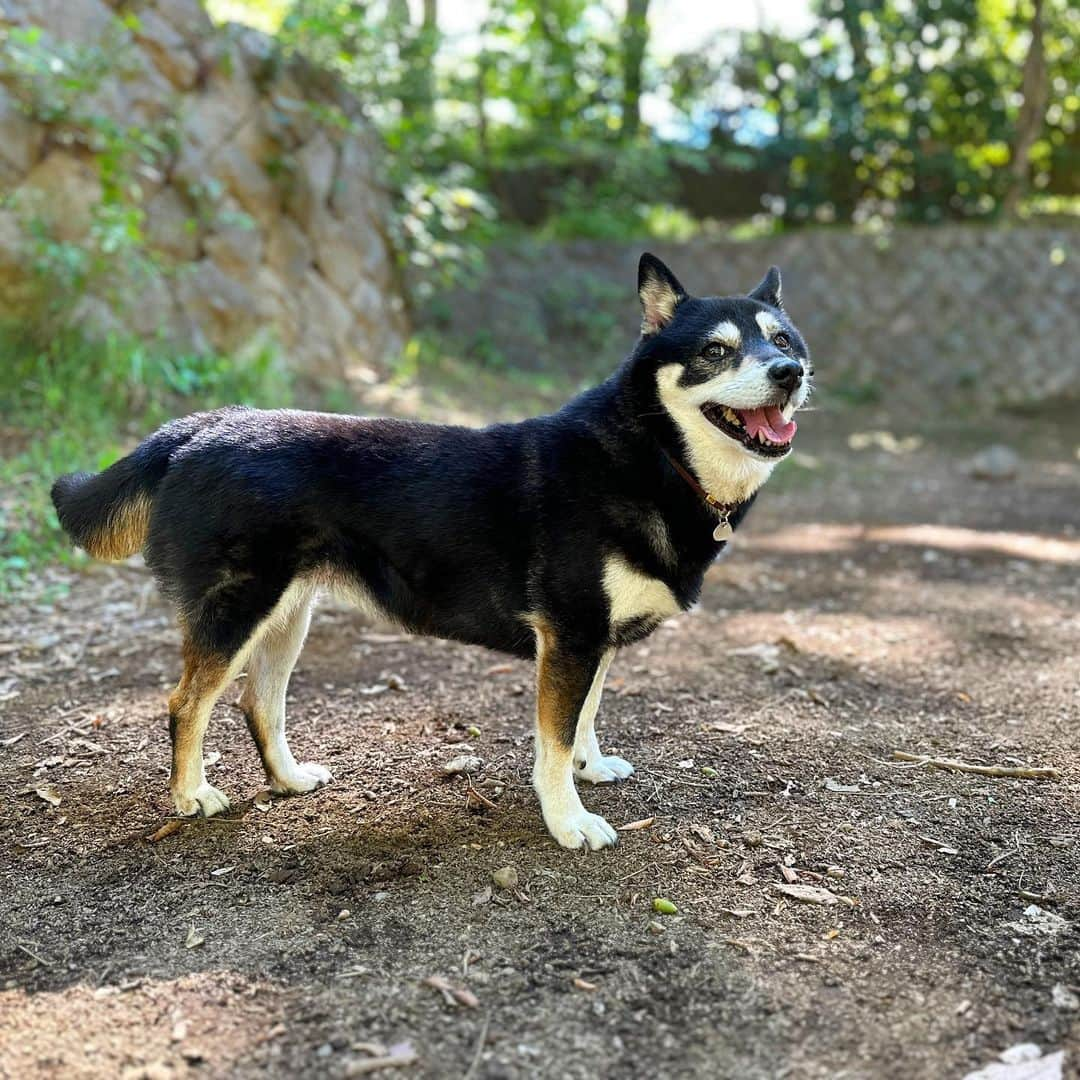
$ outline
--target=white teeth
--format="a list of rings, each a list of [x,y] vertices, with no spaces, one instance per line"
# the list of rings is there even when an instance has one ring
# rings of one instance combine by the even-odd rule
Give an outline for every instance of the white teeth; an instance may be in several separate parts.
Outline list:
[[[729,407],[724,407],[723,414],[728,421],[738,426],[741,426],[741,422],[739,416]]]

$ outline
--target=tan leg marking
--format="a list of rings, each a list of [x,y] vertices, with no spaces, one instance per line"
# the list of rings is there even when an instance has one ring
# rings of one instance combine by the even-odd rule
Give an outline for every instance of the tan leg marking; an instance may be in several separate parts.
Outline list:
[[[538,619],[535,623],[538,644],[537,671],[536,757],[533,778],[546,825],[554,838],[563,846],[572,849],[587,845],[592,850],[617,843],[617,833],[602,817],[586,812],[574,785],[573,747],[576,723],[599,665],[594,659],[587,662],[560,651],[552,630]]]
[[[203,758],[203,740],[213,706],[231,676],[230,665],[222,658],[200,653],[186,640],[183,648],[184,670],[181,680],[169,699],[170,729],[172,744],[172,766],[170,788],[177,813],[187,816],[209,816],[230,808],[227,796],[207,783]]]

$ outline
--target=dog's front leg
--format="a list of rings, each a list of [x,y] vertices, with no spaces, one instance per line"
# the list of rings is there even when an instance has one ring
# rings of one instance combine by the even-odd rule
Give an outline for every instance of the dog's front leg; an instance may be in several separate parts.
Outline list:
[[[594,850],[617,843],[617,834],[604,818],[586,811],[577,793],[574,780],[574,745],[579,716],[603,661],[603,650],[569,650],[558,641],[555,633],[546,627],[538,630],[536,758],[533,777],[546,825],[554,838],[564,847],[574,849],[587,845]]]
[[[635,769],[628,761],[616,756],[606,756],[602,754],[595,730],[595,719],[599,706],[606,674],[615,651],[611,649],[604,654],[595,672],[589,692],[579,715],[573,752],[575,773],[578,779],[586,780],[594,784],[624,779],[633,774]]]

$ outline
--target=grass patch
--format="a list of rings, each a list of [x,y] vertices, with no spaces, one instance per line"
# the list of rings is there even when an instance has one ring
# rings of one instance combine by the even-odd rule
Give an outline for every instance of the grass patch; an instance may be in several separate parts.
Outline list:
[[[63,331],[43,345],[16,329],[0,326],[0,594],[8,594],[48,561],[74,559],[70,545],[61,530],[48,495],[52,481],[63,472],[102,469],[125,453],[160,424],[177,415],[233,403],[278,407],[292,403],[291,381],[271,349],[240,356],[200,356],[115,337],[93,342],[74,331]]]

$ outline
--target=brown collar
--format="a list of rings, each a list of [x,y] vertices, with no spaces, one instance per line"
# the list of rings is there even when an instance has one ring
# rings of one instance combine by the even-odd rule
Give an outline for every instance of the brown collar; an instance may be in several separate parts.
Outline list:
[[[713,539],[719,542],[729,539],[732,535],[734,530],[730,523],[730,517],[741,504],[737,503],[724,503],[708,492],[689,471],[668,452],[663,450],[665,456],[676,471],[692,490],[718,513],[719,522],[713,532]]]

